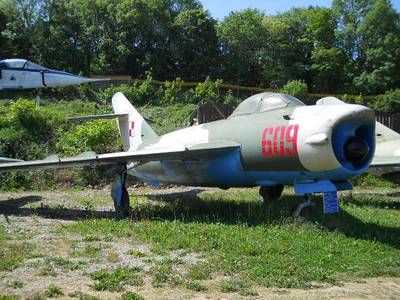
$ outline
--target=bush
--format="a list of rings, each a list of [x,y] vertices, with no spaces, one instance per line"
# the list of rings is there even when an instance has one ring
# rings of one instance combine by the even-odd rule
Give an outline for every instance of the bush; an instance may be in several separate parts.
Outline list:
[[[292,81],[288,81],[287,83],[281,90],[282,93],[288,94],[300,99],[304,98],[307,94],[308,92],[308,88],[306,83],[302,80],[290,80]]]
[[[197,104],[201,102],[206,102],[213,101],[218,102],[218,101],[222,102],[224,101],[224,97],[219,93],[219,89],[220,85],[224,82],[220,79],[215,80],[217,81],[212,81],[208,76],[207,78],[203,83],[199,83],[193,91],[193,89],[189,90],[188,97],[188,103],[192,103]]]
[[[0,117],[0,156],[20,158],[21,159],[38,159],[49,153],[54,151],[55,142],[58,135],[57,130],[66,120],[59,114],[45,110],[36,107],[35,101],[21,100],[11,102],[8,115]]]
[[[372,108],[378,111],[392,113],[399,112],[400,110],[400,89],[395,89],[397,90],[392,90],[387,92],[383,95],[378,96],[372,104]]]
[[[183,103],[185,99],[183,90],[182,89],[183,82],[180,77],[175,79],[175,80],[171,82],[167,81],[165,82],[164,93],[164,97],[162,102],[166,103],[167,104],[172,104]]]
[[[68,156],[78,155],[79,154],[88,151],[93,151],[97,153],[107,153],[121,150],[121,143],[115,121],[109,120],[96,120],[94,121],[90,121],[84,124],[77,126],[67,133],[63,139],[57,143],[58,153]]]

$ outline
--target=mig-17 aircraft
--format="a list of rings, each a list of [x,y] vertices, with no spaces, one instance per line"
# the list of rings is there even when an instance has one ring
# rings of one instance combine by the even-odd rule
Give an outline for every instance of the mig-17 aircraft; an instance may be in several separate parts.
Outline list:
[[[87,78],[69,73],[61,71],[49,69],[24,59],[7,59],[0,61],[0,90],[17,90],[24,89],[45,88],[65,86],[81,84],[102,80],[105,79],[95,79]]]
[[[184,128],[159,137],[121,92],[112,97],[113,114],[86,117],[81,119],[117,118],[124,151],[115,153],[103,154],[87,153],[77,157],[66,158],[50,157],[44,160],[16,162],[0,164],[0,172],[18,170],[50,168],[59,168],[94,165],[119,165],[112,188],[112,195],[116,212],[126,216],[129,211],[129,197],[125,184],[126,175],[131,175],[153,185],[161,183],[195,186],[206,186],[223,188],[260,186],[260,196],[266,201],[278,199],[281,195],[284,185],[294,186],[295,194],[304,195],[315,193],[335,193],[340,190],[352,189],[348,179],[367,170],[375,152],[375,121],[374,112],[368,108],[360,105],[318,105],[306,106],[299,100],[289,95],[273,93],[261,93],[244,100],[227,119]]]

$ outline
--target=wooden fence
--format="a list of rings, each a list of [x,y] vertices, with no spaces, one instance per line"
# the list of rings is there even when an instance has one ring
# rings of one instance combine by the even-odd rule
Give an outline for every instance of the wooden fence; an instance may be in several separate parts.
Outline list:
[[[110,80],[106,81],[95,82],[91,83],[92,87],[97,88],[106,88],[112,86],[117,86],[123,84],[130,85],[134,83],[141,83],[146,80],[140,79],[135,79],[130,76],[120,75],[122,76],[108,75],[103,75],[99,76],[93,76],[93,78],[106,78]],[[229,90],[233,91],[236,97],[243,99],[254,94],[264,92],[278,92],[278,89],[267,88],[253,87],[242,86],[225,83],[219,85],[221,90]],[[332,96],[332,94],[308,93],[307,95],[307,99],[301,99],[306,100],[306,104],[310,104],[323,97]],[[188,82],[182,81],[180,86],[190,88],[195,87],[201,83],[199,82]],[[164,86],[166,82],[162,81],[154,80],[153,79],[152,84],[160,86]],[[376,96],[361,96],[365,101],[372,100],[376,98]],[[347,97],[353,98],[358,97],[355,95],[348,95]],[[343,98],[344,95],[336,95],[337,98]]]
[[[388,127],[397,132],[400,133],[400,113],[394,113],[396,114],[388,113],[376,112],[376,117],[377,121]]]

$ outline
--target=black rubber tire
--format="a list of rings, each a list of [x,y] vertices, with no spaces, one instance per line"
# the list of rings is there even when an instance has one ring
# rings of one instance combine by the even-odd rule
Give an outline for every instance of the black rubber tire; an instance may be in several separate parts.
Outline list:
[[[264,187],[260,187],[259,196],[260,194],[260,199],[263,203],[267,204],[266,203],[277,201],[281,197],[284,187],[284,185],[275,185],[277,186]]]

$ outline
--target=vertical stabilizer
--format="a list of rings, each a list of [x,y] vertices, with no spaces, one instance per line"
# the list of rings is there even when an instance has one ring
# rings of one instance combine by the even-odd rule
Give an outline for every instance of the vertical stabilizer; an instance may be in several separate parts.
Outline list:
[[[122,118],[118,118],[118,124],[124,148],[124,151],[135,151],[142,142],[149,139],[158,137],[154,131],[128,100],[120,91],[114,95],[112,99],[112,103],[113,109],[115,114],[126,114],[129,116]]]

